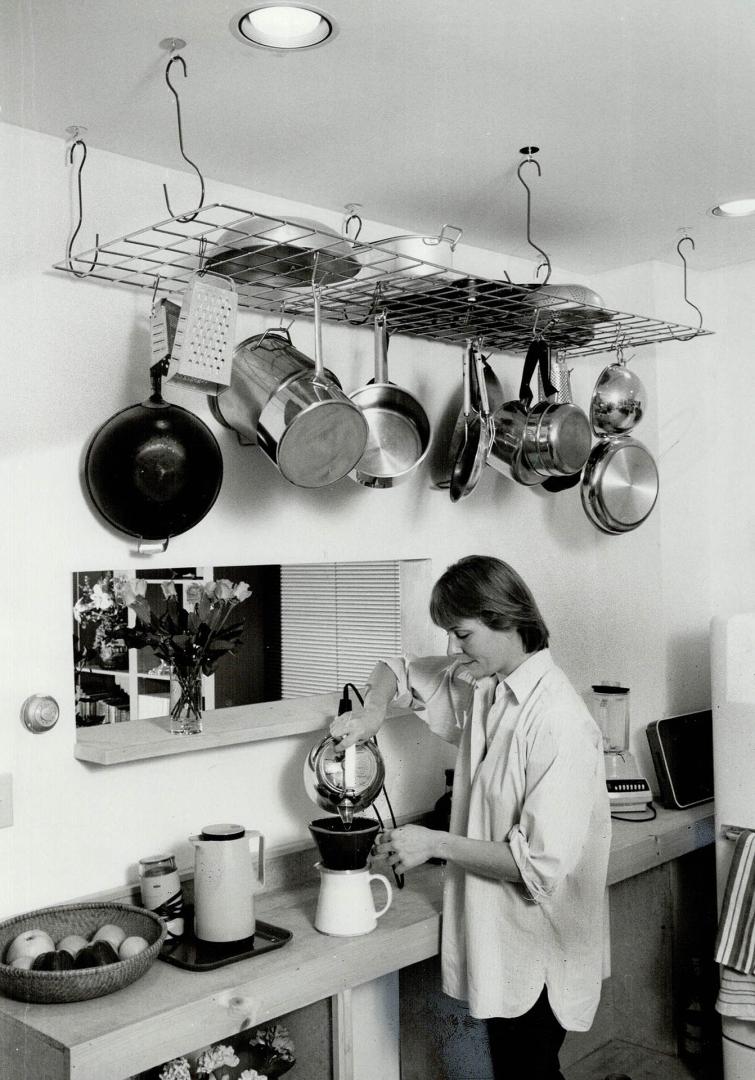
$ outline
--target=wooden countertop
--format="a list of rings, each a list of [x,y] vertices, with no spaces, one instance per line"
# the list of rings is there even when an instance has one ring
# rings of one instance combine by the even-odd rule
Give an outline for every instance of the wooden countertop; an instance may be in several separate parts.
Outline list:
[[[292,941],[278,950],[203,973],[189,972],[158,961],[138,982],[114,994],[88,1002],[65,1005],[30,1005],[0,997],[0,1077],[34,1076],[36,1080],[116,1080],[270,1019],[435,955],[439,949],[443,867],[427,866],[408,874],[404,890],[394,890],[394,902],[373,933],[357,938],[337,938],[319,934],[313,927],[318,885],[260,897],[256,910],[259,918],[292,931]],[[684,811],[659,810],[657,820],[640,824],[615,821],[608,879],[611,885],[714,841],[712,802]]]

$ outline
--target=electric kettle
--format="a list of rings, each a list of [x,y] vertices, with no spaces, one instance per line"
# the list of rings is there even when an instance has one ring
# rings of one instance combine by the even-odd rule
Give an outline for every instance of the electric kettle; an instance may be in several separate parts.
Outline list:
[[[230,942],[250,937],[255,934],[254,893],[264,886],[264,836],[256,830],[247,829],[239,825],[225,823],[204,826],[200,834],[189,838],[195,849],[194,898],[195,912],[195,935],[201,940],[213,942]],[[253,840],[257,841],[257,866],[255,871],[253,859]]]

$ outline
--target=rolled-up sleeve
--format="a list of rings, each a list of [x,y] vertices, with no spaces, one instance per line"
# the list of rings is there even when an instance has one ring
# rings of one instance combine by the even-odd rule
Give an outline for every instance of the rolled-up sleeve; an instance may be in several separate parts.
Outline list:
[[[465,707],[471,699],[474,683],[462,677],[464,673],[457,673],[459,661],[443,656],[412,659],[405,657],[392,658],[383,661],[393,672],[397,681],[397,691],[394,701],[402,707],[420,709],[422,718],[433,733],[451,743],[458,744],[465,721]]]
[[[512,827],[507,836],[513,857],[532,900],[539,903],[547,899],[579,862],[593,815],[596,773],[602,750],[594,736],[583,726],[555,720],[543,724],[532,741],[527,758],[525,795],[519,822]]]

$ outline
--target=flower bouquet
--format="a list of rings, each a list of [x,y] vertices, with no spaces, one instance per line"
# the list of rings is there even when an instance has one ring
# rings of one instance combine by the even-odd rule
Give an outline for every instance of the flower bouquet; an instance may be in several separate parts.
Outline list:
[[[135,613],[135,625],[126,629],[124,635],[127,645],[138,649],[149,646],[161,661],[169,665],[171,670],[171,731],[180,734],[196,734],[202,731],[201,716],[202,708],[201,675],[212,676],[223,657],[235,650],[242,640],[245,624],[231,619],[233,610],[252,593],[246,582],[235,583],[225,579],[195,584],[192,604],[185,606],[180,602],[174,582],[162,582],[161,589],[166,602],[164,611],[158,612],[153,609],[146,595],[149,582],[145,579],[129,579],[123,586],[124,603]]]
[[[255,1030],[246,1048],[241,1047],[235,1038],[233,1046],[219,1043],[202,1050],[195,1055],[173,1059],[162,1066],[157,1080],[241,1080],[271,1080],[282,1075],[295,1065],[294,1046],[286,1028],[275,1022],[270,1022]],[[245,1059],[243,1067],[239,1054]],[[234,1072],[241,1066],[242,1072]],[[193,1069],[190,1059],[194,1060]]]

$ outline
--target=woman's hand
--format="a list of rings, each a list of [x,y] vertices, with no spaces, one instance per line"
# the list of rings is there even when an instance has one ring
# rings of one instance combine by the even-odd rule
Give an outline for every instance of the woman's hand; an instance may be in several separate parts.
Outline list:
[[[365,743],[375,735],[382,725],[385,717],[385,709],[367,705],[362,712],[355,713],[351,712],[335,718],[331,724],[329,730],[330,735],[338,741],[339,749],[345,749],[353,745]]]
[[[448,834],[416,825],[410,824],[382,832],[377,838],[372,852],[375,858],[386,858],[398,875],[423,864],[437,855],[439,839]]]

